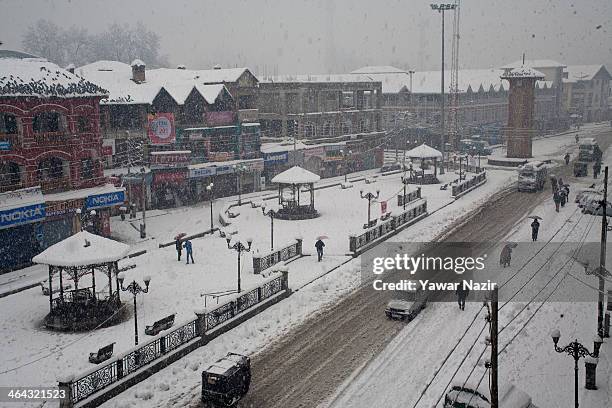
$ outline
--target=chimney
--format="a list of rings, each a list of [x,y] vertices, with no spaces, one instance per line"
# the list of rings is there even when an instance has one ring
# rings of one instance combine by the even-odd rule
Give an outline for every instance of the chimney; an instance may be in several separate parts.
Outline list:
[[[72,64],[67,65],[65,69],[69,72],[73,74],[74,74],[75,70],[75,65],[71,63]]]
[[[145,63],[138,59],[136,59],[131,63],[132,71],[132,80],[137,83],[140,83],[145,82]]]

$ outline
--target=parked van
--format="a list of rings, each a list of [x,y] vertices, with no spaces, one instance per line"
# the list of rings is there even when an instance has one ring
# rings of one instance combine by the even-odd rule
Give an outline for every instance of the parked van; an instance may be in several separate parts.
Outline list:
[[[590,162],[597,161],[601,160],[602,152],[597,142],[592,138],[585,138],[580,141],[579,146],[579,154],[578,159],[579,161]]]
[[[537,161],[531,161],[518,168],[518,191],[529,191],[534,192],[543,190],[547,176],[547,167],[545,163]]]

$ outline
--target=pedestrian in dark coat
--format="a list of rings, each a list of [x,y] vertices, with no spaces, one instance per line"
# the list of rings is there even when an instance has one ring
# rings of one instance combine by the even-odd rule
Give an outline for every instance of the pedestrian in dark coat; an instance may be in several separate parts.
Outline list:
[[[181,261],[182,249],[182,244],[180,238],[176,238],[175,241],[175,246],[177,253],[178,257],[178,261]]]
[[[456,291],[456,293],[460,310],[465,310],[465,305],[466,297],[467,299],[469,293],[469,289],[465,287],[463,283],[460,283]]]
[[[192,247],[192,243],[188,240],[186,240],[184,244],[184,248],[186,249],[186,258],[187,262],[185,263],[189,264],[189,260],[191,259],[191,263],[195,263],[193,258]]]
[[[559,189],[560,199],[560,206],[563,207],[564,207],[567,200],[567,192],[564,186],[563,186]]]
[[[538,220],[537,219],[533,219],[535,220],[531,223],[532,235],[532,240],[533,242],[537,241],[540,224]]]
[[[598,162],[595,162],[593,166],[593,170],[594,178],[596,179],[601,171],[601,162],[597,161]]]
[[[323,249],[325,246],[324,242],[320,239],[318,239],[315,244],[315,247],[317,251],[318,259],[319,263],[322,259],[323,255]]]
[[[570,155],[571,154],[567,153],[566,154],[564,157],[564,158],[566,165],[569,165],[570,159]]]
[[[503,267],[510,266],[511,259],[512,247],[509,245],[505,245],[501,252],[500,257],[500,263]]]
[[[559,189],[558,189],[554,192],[553,196],[553,200],[555,204],[556,210],[556,212],[559,212],[559,208],[561,201],[561,194]]]

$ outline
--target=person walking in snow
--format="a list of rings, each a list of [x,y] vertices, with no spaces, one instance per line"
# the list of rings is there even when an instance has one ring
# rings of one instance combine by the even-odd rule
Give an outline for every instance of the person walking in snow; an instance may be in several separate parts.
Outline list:
[[[560,198],[560,206],[563,207],[565,206],[567,199],[567,191],[564,185],[561,185],[559,190]]]
[[[324,242],[320,239],[318,239],[315,244],[315,247],[317,251],[318,258],[318,262],[320,262],[322,260],[323,254],[323,249],[325,246]]]
[[[579,137],[577,133],[575,136],[576,145],[577,144],[579,143]],[[576,126],[578,130],[578,125],[576,125]]]
[[[506,266],[510,266],[512,249],[511,245],[507,244],[508,245],[505,245],[500,254],[500,265],[501,265],[505,268]]]
[[[568,165],[569,165],[570,159],[571,158],[569,153],[566,153],[565,157],[564,155],[565,164]]]
[[[186,250],[186,264],[189,264],[189,260],[191,259],[191,263],[195,263],[194,258],[193,260],[192,243],[188,240],[187,239],[184,243],[184,247]]]
[[[175,241],[175,246],[177,253],[178,257],[178,261],[181,261],[182,249],[182,245],[181,240],[180,238],[176,238]]]
[[[531,223],[532,235],[532,240],[533,242],[537,241],[540,224],[536,217],[536,219]]]
[[[561,201],[561,194],[560,189],[556,189],[553,194],[553,200],[555,204],[556,212],[559,212],[559,208]]]
[[[596,161],[593,166],[593,174],[595,179],[596,179],[601,171],[601,163],[600,161]]]
[[[457,288],[456,292],[458,303],[460,310],[465,310],[465,302],[467,297],[469,293],[469,289],[465,287],[464,286],[463,284],[459,284],[458,288]]]

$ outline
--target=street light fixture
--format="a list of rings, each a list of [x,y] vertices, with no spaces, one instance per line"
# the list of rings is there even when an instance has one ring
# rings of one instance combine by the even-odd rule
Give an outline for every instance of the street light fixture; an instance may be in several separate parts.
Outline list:
[[[151,277],[147,275],[143,278],[145,286],[144,288],[141,286],[134,280],[126,287],[122,286],[125,279],[125,273],[122,272],[117,276],[121,290],[130,292],[133,296],[134,314],[135,343],[135,345],[138,345],[138,331],[137,310],[136,295],[142,293],[148,293]]]
[[[352,153],[351,149],[345,152],[344,150],[340,150],[340,151],[344,158],[345,173],[344,176],[344,182],[347,183],[348,171],[348,157],[353,154]]]
[[[403,185],[403,198],[402,196],[403,210],[407,209],[406,208],[406,187],[408,183],[409,185],[410,179],[405,176],[405,171],[403,176],[401,176],[401,181]]]
[[[573,357],[574,361],[574,382],[575,404],[575,408],[579,408],[578,393],[578,363],[579,359],[588,356],[597,358],[599,354],[599,349],[603,341],[599,336],[596,336],[594,340],[594,352],[590,353],[586,347],[585,347],[576,340],[564,347],[558,347],[558,342],[561,335],[559,330],[555,329],[550,333],[554,343],[554,348],[557,353],[566,353]]]
[[[80,208],[77,208],[75,212],[78,218],[80,226],[80,231],[88,230],[88,227],[93,226],[94,220],[94,216],[96,218],[97,212],[93,209],[88,212],[84,211]],[[93,232],[92,230],[88,232]]]
[[[455,4],[440,3],[438,4],[430,4],[432,10],[438,11],[442,15],[441,46],[441,108],[441,147],[442,159],[444,162],[445,152],[445,134],[444,136],[445,129],[444,125],[445,117],[444,96],[445,94],[444,85],[444,80],[445,76],[444,69],[444,64],[445,60],[444,55],[444,17],[445,11],[450,10],[454,10],[457,5]],[[440,175],[444,174],[444,166],[442,164],[440,171]]]
[[[247,170],[245,166],[243,165],[233,165],[233,168],[237,176],[238,196],[239,194],[238,201],[238,206],[242,205],[241,201],[242,180],[242,174]]]
[[[226,238],[228,249],[234,249],[238,254],[238,273],[237,288],[237,292],[240,293],[241,291],[241,254],[244,250],[244,252],[250,252],[252,244],[252,238],[247,238],[247,247],[239,240],[232,244],[231,237]]]
[[[360,195],[362,199],[367,199],[368,201],[368,221],[367,226],[370,227],[371,223],[370,219],[371,217],[371,201],[374,199],[378,199],[380,194],[379,190],[376,191],[376,195],[375,195],[371,192],[366,192],[368,193],[364,194],[363,190],[360,190]]]
[[[209,194],[210,206],[210,223],[211,233],[214,227],[213,222],[213,206],[214,194],[213,190],[214,184],[211,182],[210,184],[206,186],[206,190],[207,190]]]
[[[271,251],[275,250],[274,249],[274,218],[278,212],[278,208],[277,208],[270,206],[268,207],[261,207],[263,215],[266,215],[270,217],[271,227]]]

